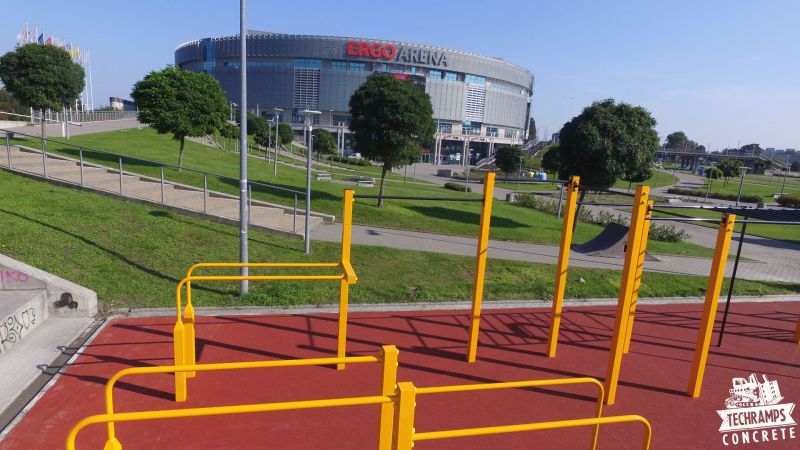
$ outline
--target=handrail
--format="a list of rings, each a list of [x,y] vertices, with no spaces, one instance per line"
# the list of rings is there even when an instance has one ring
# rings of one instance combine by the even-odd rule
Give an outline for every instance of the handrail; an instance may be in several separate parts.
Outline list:
[[[597,389],[597,397],[595,411],[595,418],[601,418],[604,396],[604,385],[595,379],[590,377],[577,377],[575,378],[551,379],[493,383],[483,384],[471,384],[414,388],[414,396],[419,395],[474,391],[536,387],[563,385],[586,384],[593,384]],[[597,425],[593,433],[592,440],[592,449],[596,446],[599,430],[599,425]],[[403,411],[402,407],[403,402],[401,393],[400,407],[400,411]]]
[[[649,449],[652,436],[652,427],[644,417],[637,415],[614,416],[564,420],[513,425],[460,429],[433,432],[413,433],[413,441],[417,441],[450,438],[474,436],[529,431],[533,431],[594,425],[596,427],[605,424],[612,424],[630,422],[639,422],[643,424],[644,430],[644,436],[642,444],[642,449]],[[404,450],[401,446],[397,450]]]
[[[92,424],[178,418],[262,412],[281,411],[346,406],[350,406],[388,404],[394,401],[392,397],[382,395],[380,396],[371,396],[285,402],[196,408],[164,410],[94,415],[81,420],[69,433],[66,442],[66,450],[75,450],[75,440],[79,432],[84,428]]]
[[[392,345],[384,345],[381,350],[381,356],[338,357],[285,360],[254,361],[227,363],[220,363],[141,367],[123,369],[112,376],[106,384],[105,391],[106,415],[114,414],[113,389],[115,385],[121,378],[131,375],[205,371],[232,370],[280,367],[293,367],[319,365],[334,365],[349,363],[366,363],[377,362],[383,365],[381,385],[382,394],[387,395],[393,392],[393,386],[395,385],[399,351]],[[381,441],[389,445],[391,438],[391,421],[383,422],[386,415],[393,416],[394,411],[393,407],[382,411]],[[106,449],[121,449],[121,445],[116,438],[114,421],[108,421],[107,426],[108,439]]]
[[[219,178],[234,180],[238,182],[237,178],[220,174],[187,167],[181,167],[174,165],[146,159],[134,156],[120,154],[85,146],[57,140],[45,138],[45,142],[50,142],[62,145],[66,145],[72,147],[89,151],[113,156],[117,158],[125,158],[131,160],[152,164],[157,166],[194,172],[201,174]],[[278,186],[263,182],[248,180],[249,183],[304,196],[305,192],[295,190]],[[41,137],[36,136],[11,130],[0,129],[0,132],[12,132],[16,135],[20,135],[41,140]]]

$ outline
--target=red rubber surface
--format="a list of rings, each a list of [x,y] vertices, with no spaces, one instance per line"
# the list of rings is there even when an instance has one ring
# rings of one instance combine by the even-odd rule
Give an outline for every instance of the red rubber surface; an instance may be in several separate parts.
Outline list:
[[[733,304],[722,349],[712,346],[701,398],[692,400],[685,394],[702,305],[642,306],[637,315],[631,352],[624,359],[616,405],[604,408],[604,415],[639,414],[649,419],[654,428],[653,449],[698,449],[723,448],[717,409],[723,409],[732,378],[757,373],[778,381],[785,403],[800,401],[800,346],[791,342],[800,311],[800,303]],[[400,350],[399,380],[426,386],[582,376],[605,377],[615,307],[570,308],[564,316],[557,359],[543,357],[549,315],[546,309],[484,312],[477,363],[466,364],[467,315],[466,311],[351,314],[348,351],[352,355],[374,355],[382,344],[396,344]],[[166,420],[117,424],[118,436],[126,450],[195,448],[376,449],[378,406],[365,406]],[[104,413],[104,384],[114,372],[132,366],[171,364],[173,317],[112,320],[0,445],[2,449],[62,449],[69,429],[85,416]],[[116,412],[343,397],[379,394],[379,365],[358,364],[341,371],[326,367],[266,369],[201,373],[189,382],[189,400],[181,406],[172,402],[173,380],[167,375],[142,375],[121,380],[115,392]],[[200,363],[332,356],[335,348],[335,314],[200,317],[197,329]],[[417,432],[586,417],[593,413],[594,389],[589,385],[548,390],[511,390],[419,396],[417,401],[416,428]],[[474,449],[587,448],[590,436],[588,428],[418,442],[414,448]],[[640,425],[606,425],[600,432],[599,448],[639,448],[642,433]],[[90,426],[79,435],[78,448],[103,448],[105,426]],[[797,426],[794,439],[737,446],[767,449],[800,448]]]

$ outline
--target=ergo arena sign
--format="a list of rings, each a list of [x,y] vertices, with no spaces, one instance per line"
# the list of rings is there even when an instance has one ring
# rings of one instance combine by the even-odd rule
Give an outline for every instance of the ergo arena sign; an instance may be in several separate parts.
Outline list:
[[[349,56],[360,57],[405,63],[412,63],[447,67],[447,58],[444,52],[400,46],[400,47],[390,43],[385,44],[377,43],[372,43],[365,41],[348,41],[346,47],[346,54]]]

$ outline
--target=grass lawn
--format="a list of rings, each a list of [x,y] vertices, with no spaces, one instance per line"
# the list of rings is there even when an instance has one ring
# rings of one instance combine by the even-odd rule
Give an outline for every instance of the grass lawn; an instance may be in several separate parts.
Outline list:
[[[781,192],[783,178],[774,177],[770,182],[768,176],[758,175],[746,175],[744,181],[742,188],[742,195],[755,195],[761,197],[765,203],[774,203],[773,194]],[[721,193],[737,195],[739,188],[741,177],[733,177],[725,184],[724,180],[720,179],[712,181],[710,193]],[[800,195],[800,183],[787,178],[787,182],[784,189],[785,193],[796,195]],[[702,188],[698,188],[705,192],[708,180],[706,180]]]
[[[664,171],[654,170],[652,176],[643,182],[630,185],[630,191],[634,193],[636,184],[642,184],[654,187],[660,187],[672,185],[678,183],[678,178],[670,173]],[[509,182],[503,182],[503,177],[499,176],[497,185],[508,189],[521,190],[530,190],[543,191],[558,190],[558,185],[537,183],[533,184],[529,184]],[[618,180],[612,187],[622,189],[629,189],[629,182],[622,180]]]
[[[792,242],[800,244],[800,226],[788,225],[762,225],[749,223],[746,230],[747,235],[759,236]],[[687,209],[674,209],[666,211],[677,214],[681,217],[720,218],[722,213],[714,211]],[[706,222],[697,222],[694,224],[698,225],[717,228],[717,224]],[[655,217],[676,217],[676,215],[656,212]],[[741,230],[742,225],[740,224],[734,226],[737,233]],[[743,218],[737,216],[738,220]]]
[[[384,208],[377,208],[375,200],[357,200],[354,216],[354,223],[457,235],[477,235],[481,204],[473,202],[420,202],[397,200],[386,201]],[[496,201],[493,207],[490,237],[497,239],[552,244],[560,242],[561,220],[553,215],[508,203]],[[131,129],[122,131],[76,136],[69,142],[173,165],[177,158],[177,143],[166,135],[159,135],[150,129]],[[187,140],[184,159],[184,167],[204,170],[231,177],[238,178],[239,165],[238,154],[213,149]],[[305,190],[305,169],[288,166],[280,166],[277,177],[273,176],[272,166],[252,160],[248,167],[250,180],[301,191]],[[354,186],[331,182],[312,180],[312,210],[340,216],[343,190]],[[386,184],[386,195],[429,196],[456,198],[478,198],[480,193],[465,194],[446,189],[440,186],[399,182]],[[676,243],[659,243],[651,247],[651,252],[703,256],[711,256],[712,250],[686,242]],[[254,185],[253,198],[288,205],[294,203],[292,194]],[[170,169],[164,171],[166,179],[196,186],[203,186],[203,176],[196,172]],[[124,164],[125,170],[155,177],[159,177],[159,168],[151,163],[126,160]],[[207,180],[209,189],[238,195],[238,184],[235,180],[211,177]],[[600,226],[586,224],[578,228],[574,241],[578,243],[587,241],[602,231]],[[84,151],[85,160],[114,167],[118,165],[116,158],[94,152]],[[77,157],[77,149],[50,142],[47,151]],[[360,187],[355,190],[357,194],[376,195],[380,189],[376,188]],[[36,142],[27,142],[28,146],[37,147]]]
[[[183,216],[161,209],[74,189],[61,187],[0,171],[0,184],[14,189],[0,189],[0,215],[3,225],[0,235],[0,249],[2,253],[97,291],[104,309],[142,307],[171,307],[174,303],[174,287],[190,265],[200,261],[234,261],[238,259],[238,228]],[[352,259],[360,280],[351,291],[351,301],[360,303],[465,300],[470,298],[474,262],[473,258],[364,246],[353,246]],[[193,292],[196,305],[282,305],[334,303],[338,296],[335,282],[253,282],[249,296],[237,297],[235,283],[197,284]],[[489,260],[486,281],[486,298],[491,299],[547,299],[551,296],[554,265]],[[314,242],[312,257],[302,254],[302,241],[251,231],[250,256],[251,261],[336,261],[340,255],[338,244]],[[570,271],[567,298],[612,297],[618,295],[620,271],[575,268]],[[641,296],[696,296],[704,293],[706,282],[704,277],[647,273],[643,279]],[[800,293],[800,284],[738,281],[736,285],[736,294]]]

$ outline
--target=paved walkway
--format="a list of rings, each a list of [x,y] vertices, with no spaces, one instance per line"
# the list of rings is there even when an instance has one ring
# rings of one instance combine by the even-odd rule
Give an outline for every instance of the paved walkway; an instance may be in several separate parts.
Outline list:
[[[116,120],[85,122],[80,126],[74,125],[69,125],[69,132],[70,136],[88,134],[125,129],[136,128],[139,124],[136,119],[122,119]],[[41,135],[41,125],[27,125],[25,126],[12,128],[10,130],[38,137]],[[46,125],[46,134],[48,138],[61,138],[61,123]]]
[[[124,197],[137,199],[174,208],[201,216],[231,223],[238,223],[239,213],[239,197],[209,190],[206,195],[202,189],[169,181],[161,183],[159,179],[119,170],[85,162],[82,171],[78,160],[49,153],[45,160],[40,150],[11,146],[10,156],[5,146],[0,146],[0,167],[9,167],[9,160],[13,170],[45,178],[44,168],[46,160],[46,177],[58,181]],[[297,209],[296,216],[292,208],[259,201],[252,201],[250,222],[253,227],[302,237],[305,223],[304,210]],[[315,227],[322,223],[324,217],[331,218],[330,216],[312,213],[310,226]]]

